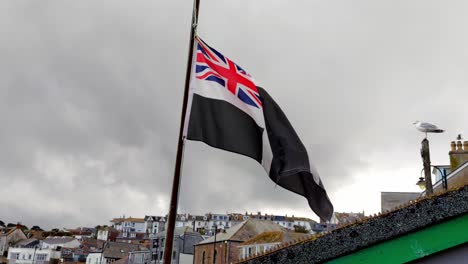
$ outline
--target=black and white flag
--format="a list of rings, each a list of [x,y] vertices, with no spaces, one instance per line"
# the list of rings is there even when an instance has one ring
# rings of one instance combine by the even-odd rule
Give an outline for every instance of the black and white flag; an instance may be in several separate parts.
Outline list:
[[[322,219],[329,220],[333,213],[333,206],[330,201],[317,172],[309,162],[307,151],[287,118],[280,108],[265,90],[257,85],[256,81],[241,67],[208,45],[197,37],[195,43],[195,52],[192,67],[192,74],[184,134],[187,139],[201,141],[213,147],[248,156],[259,162],[265,169],[272,181],[281,186],[306,198],[312,210]]]

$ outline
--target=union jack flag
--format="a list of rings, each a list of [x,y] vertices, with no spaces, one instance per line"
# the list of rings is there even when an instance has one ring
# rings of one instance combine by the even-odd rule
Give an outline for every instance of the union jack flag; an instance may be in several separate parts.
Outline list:
[[[250,75],[238,65],[214,49],[209,46],[199,38],[197,36],[197,45],[195,69],[197,79],[215,82],[225,88],[243,102],[253,107],[262,108],[262,104],[258,90]]]

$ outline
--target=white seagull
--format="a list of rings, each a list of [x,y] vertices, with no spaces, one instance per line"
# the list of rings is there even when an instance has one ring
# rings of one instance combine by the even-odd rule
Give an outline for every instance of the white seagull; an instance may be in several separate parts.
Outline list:
[[[443,133],[444,131],[435,125],[430,123],[417,121],[413,123],[418,130],[425,133],[427,139],[427,133]]]

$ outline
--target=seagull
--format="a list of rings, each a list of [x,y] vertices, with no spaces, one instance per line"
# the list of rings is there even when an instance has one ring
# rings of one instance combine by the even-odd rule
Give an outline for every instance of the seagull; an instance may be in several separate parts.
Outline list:
[[[418,130],[425,133],[427,139],[427,133],[443,133],[444,131],[433,124],[425,122],[424,122],[417,121],[413,123]]]

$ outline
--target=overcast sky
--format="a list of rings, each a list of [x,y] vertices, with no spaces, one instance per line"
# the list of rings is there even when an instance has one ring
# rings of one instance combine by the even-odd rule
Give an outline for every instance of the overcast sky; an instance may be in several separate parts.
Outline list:
[[[17,0],[0,2],[0,220],[41,226],[45,228],[105,225],[112,217],[125,216],[163,215],[167,213],[174,163],[187,55],[192,4],[191,0],[163,1],[95,1],[24,1]],[[208,43],[238,63],[259,81],[283,109],[296,129],[308,151],[311,161],[317,168],[336,210],[371,213],[380,211],[380,191],[415,191],[422,164],[419,151],[423,135],[411,125],[416,120],[430,121],[447,130],[444,134],[430,135],[432,164],[447,164],[450,141],[459,133],[468,133],[468,62],[467,1],[398,0],[386,1],[360,0],[305,1],[267,0],[201,0],[199,34]],[[277,187],[254,160],[212,148],[197,142],[187,142],[179,206],[180,212],[197,213],[256,212],[293,215],[316,218],[304,198]]]

